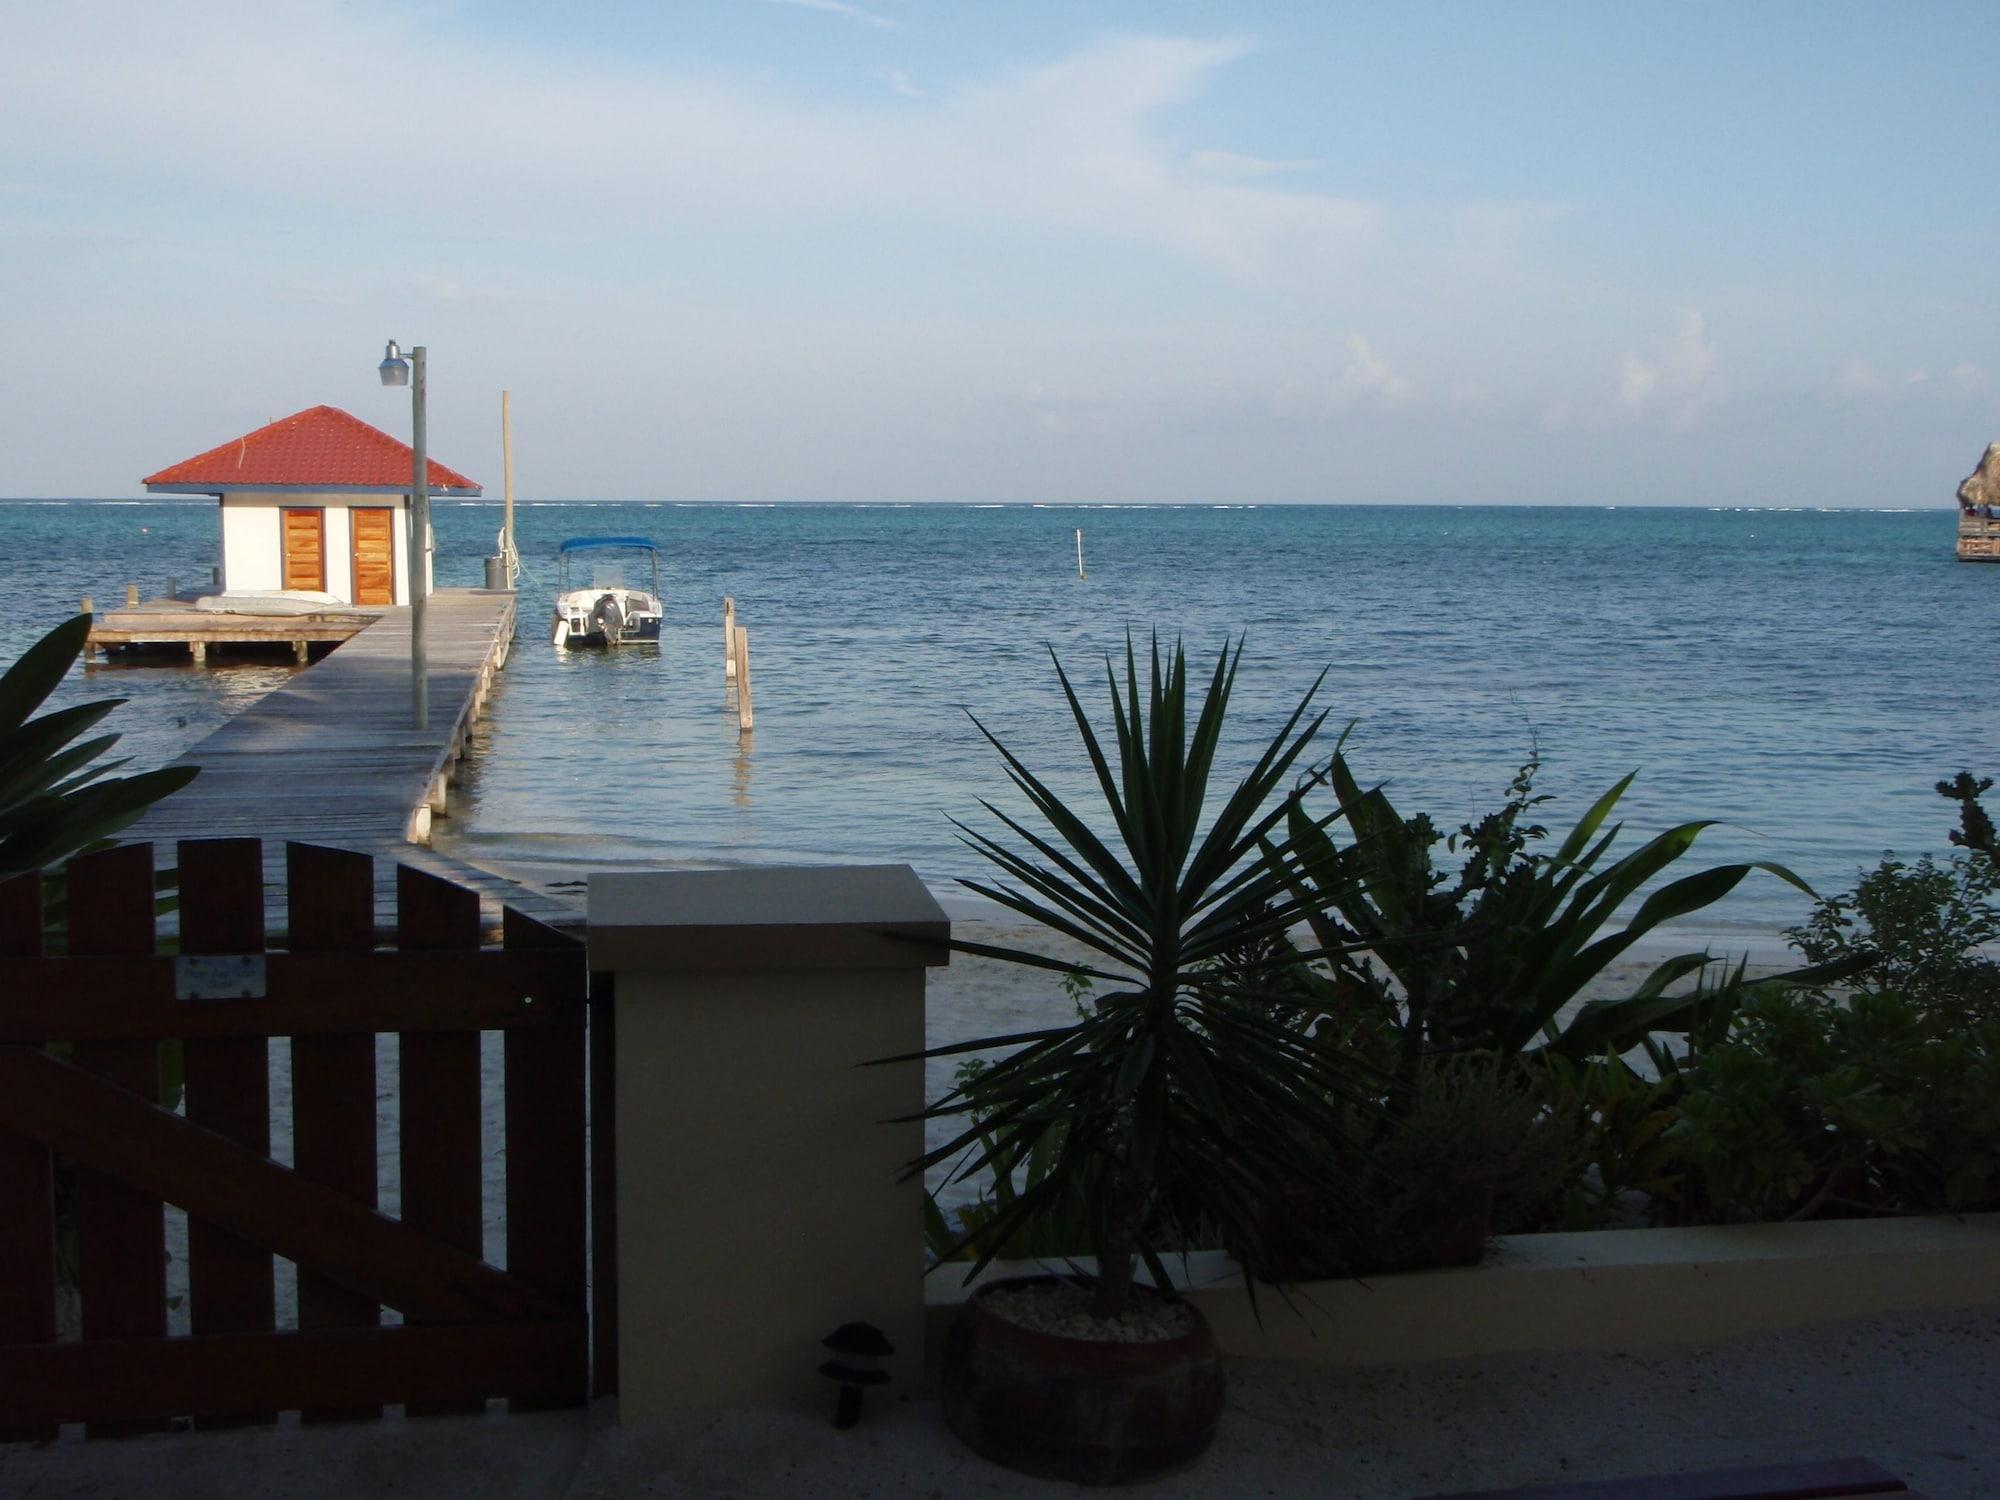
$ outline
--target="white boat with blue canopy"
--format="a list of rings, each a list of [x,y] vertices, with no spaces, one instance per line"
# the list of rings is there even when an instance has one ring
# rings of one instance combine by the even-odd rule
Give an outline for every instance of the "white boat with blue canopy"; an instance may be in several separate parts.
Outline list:
[[[611,647],[660,641],[662,617],[658,547],[650,538],[635,536],[594,536],[566,539],[558,548],[559,583],[552,626],[552,643],[569,647]],[[626,583],[624,573],[636,563],[650,569],[650,589]],[[590,583],[572,586],[572,562],[588,566]]]

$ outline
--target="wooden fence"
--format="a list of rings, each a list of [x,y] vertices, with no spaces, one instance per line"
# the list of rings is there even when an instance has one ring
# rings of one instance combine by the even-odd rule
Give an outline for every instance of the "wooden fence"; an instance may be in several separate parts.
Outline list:
[[[583,1403],[592,1388],[586,1269],[587,972],[580,943],[507,911],[501,948],[482,947],[477,894],[415,870],[399,868],[393,948],[378,947],[369,857],[301,844],[287,845],[287,931],[267,947],[261,849],[254,838],[179,843],[178,952],[156,936],[153,846],[139,843],[80,857],[68,865],[61,911],[44,910],[44,882],[30,875],[0,885],[0,1436],[48,1435],[59,1422],[87,1421],[92,1436],[190,1416],[200,1424],[269,1420],[290,1409],[312,1419],[377,1417],[388,1403],[417,1414],[478,1409],[495,1396],[519,1408]],[[504,1034],[505,1270],[483,1260],[480,1032]],[[377,1211],[377,1037],[392,1033],[398,1057],[400,1218]],[[187,1334],[169,1336],[163,1202],[187,1211]],[[291,1164],[271,1159],[270,1038],[290,1037]],[[277,1317],[274,1255],[298,1265],[295,1318]],[[597,1247],[600,1318],[611,1307],[609,1243]],[[81,1337],[59,1337],[59,1312],[73,1283]],[[608,1241],[609,1180],[600,1177],[599,1240]],[[608,1053],[595,1091],[608,1106]]]

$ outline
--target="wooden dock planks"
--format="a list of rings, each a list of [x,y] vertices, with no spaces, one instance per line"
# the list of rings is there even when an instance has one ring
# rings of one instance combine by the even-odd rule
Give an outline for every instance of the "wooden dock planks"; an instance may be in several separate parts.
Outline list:
[[[407,608],[391,609],[322,660],[222,725],[174,762],[201,768],[196,781],[156,806],[120,837],[127,842],[242,836],[264,839],[267,887],[283,888],[282,845],[293,840],[368,853],[378,860],[378,911],[393,904],[393,862],[401,862],[480,891],[483,915],[497,923],[499,906],[508,905],[551,925],[574,927],[582,918],[577,906],[421,848],[451,769],[511,647],[515,620],[514,594],[455,588],[435,592],[427,604],[429,724],[421,731],[412,724],[410,681],[410,617]]]

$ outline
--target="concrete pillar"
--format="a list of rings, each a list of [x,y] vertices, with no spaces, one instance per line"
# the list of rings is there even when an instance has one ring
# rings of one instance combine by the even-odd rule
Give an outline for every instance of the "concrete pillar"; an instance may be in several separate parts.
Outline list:
[[[923,1107],[922,1064],[856,1065],[924,1047],[924,968],[948,962],[949,920],[908,866],[592,874],[589,886],[590,967],[616,974],[616,1147],[620,1414],[625,1420],[821,1393],[831,1404],[836,1389],[817,1373],[823,1336],[850,1320],[876,1324],[895,1346],[891,1388],[914,1389],[923,1375],[924,1303],[921,1183],[895,1179],[924,1146],[921,1123],[884,1124]]]

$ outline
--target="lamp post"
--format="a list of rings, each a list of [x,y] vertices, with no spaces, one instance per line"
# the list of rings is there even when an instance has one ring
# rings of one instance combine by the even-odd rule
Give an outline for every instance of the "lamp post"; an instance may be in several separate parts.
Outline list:
[[[427,370],[425,346],[413,346],[406,361],[396,341],[388,341],[379,372],[384,387],[411,386],[413,474],[408,513],[408,566],[411,627],[412,708],[415,728],[427,728],[426,598],[428,591],[428,544]]]

